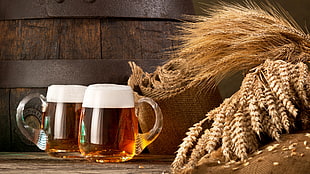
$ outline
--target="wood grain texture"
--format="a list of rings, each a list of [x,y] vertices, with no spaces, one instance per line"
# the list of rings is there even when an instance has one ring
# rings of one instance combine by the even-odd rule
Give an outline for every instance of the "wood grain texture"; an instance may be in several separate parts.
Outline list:
[[[5,35],[0,35],[0,60],[21,60],[44,59],[135,59],[167,59],[167,56],[162,53],[173,48],[178,42],[169,38],[177,33],[176,25],[178,21],[157,20],[135,19],[109,18],[106,19],[61,19],[27,20],[20,20],[0,21],[0,27]]]
[[[61,26],[57,28],[56,33],[58,34],[59,44],[57,51],[59,52],[59,59],[88,59],[101,58],[100,37],[100,19],[61,19]]]
[[[59,20],[18,20],[18,27],[16,35],[18,41],[19,49],[16,56],[19,60],[39,59],[58,58],[57,51],[56,51],[58,44],[58,38],[55,32],[59,25]]]
[[[176,43],[169,38],[177,32],[176,26],[177,21],[154,20],[136,19],[103,19],[101,27],[102,49],[102,58],[107,59],[168,59],[167,55],[164,55],[165,51],[172,49]]]
[[[14,60],[18,59],[18,56],[21,48],[19,44],[20,44],[19,40],[21,40],[17,30],[18,30],[18,25],[19,25],[18,21],[0,21],[1,34],[2,33],[6,33],[0,35],[0,59],[3,60]]]
[[[100,47],[100,19],[45,19],[43,20],[22,20],[0,21],[0,26],[6,35],[0,35],[0,60],[20,60],[43,59],[70,59],[93,58],[101,58]]]
[[[0,26],[6,35],[0,35],[0,60],[16,60],[39,59],[56,58],[58,53],[54,51],[57,46],[57,39],[54,35],[55,26],[54,23],[57,23],[57,20],[14,20],[10,21],[0,21]]]
[[[175,45],[179,44],[178,43],[177,41],[172,40],[172,37],[176,35],[177,33],[177,26],[175,21],[165,21],[161,20],[155,21],[150,21],[146,20],[141,22],[140,29],[141,33],[140,42],[143,47],[142,54],[142,59],[155,58],[163,59],[167,59],[169,55],[166,55],[167,51],[173,50]]]
[[[0,151],[9,151],[11,146],[11,131],[10,133],[11,126],[10,122],[11,123],[9,111],[9,96],[10,90],[8,89],[0,89]]]
[[[173,156],[153,155],[148,155],[143,154],[135,157],[131,160],[123,163],[106,163],[102,164],[98,163],[90,162],[84,159],[66,159],[56,158],[48,156],[45,152],[26,152],[16,153],[0,152],[0,168],[2,173],[10,174],[23,173],[48,173],[52,174],[55,173],[59,174],[76,173],[111,174],[166,174],[170,173],[170,165],[173,159]]]

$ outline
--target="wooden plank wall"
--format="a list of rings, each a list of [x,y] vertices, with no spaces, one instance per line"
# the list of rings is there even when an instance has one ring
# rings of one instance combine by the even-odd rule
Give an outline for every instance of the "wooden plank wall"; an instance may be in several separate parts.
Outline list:
[[[137,19],[109,18],[104,19],[49,19],[27,20],[0,21],[0,25],[1,33],[5,33],[0,36],[0,60],[18,60],[41,59],[155,59],[165,58],[161,53],[165,49],[178,44],[168,39],[170,36],[175,34],[176,21]]]
[[[69,59],[73,61],[76,59],[121,59],[125,61],[129,59],[139,60],[158,59],[166,60],[168,56],[162,53],[180,44],[176,41],[169,40],[170,36],[175,35],[177,31],[176,27],[179,22],[172,20],[142,19],[120,18],[102,18],[64,19],[57,18],[53,19],[10,20],[4,21],[0,21],[0,54],[0,60],[35,60],[58,59]],[[38,149],[31,143],[25,139],[17,129],[15,120],[16,108],[20,100],[29,93],[38,92],[46,94],[46,87],[32,88],[17,87],[15,88],[5,88],[0,86],[0,151],[37,151]],[[117,81],[114,83],[126,83],[126,82]],[[112,69],[118,68],[116,67],[109,67]],[[123,73],[120,68],[119,73]],[[157,65],[148,65],[152,67]]]

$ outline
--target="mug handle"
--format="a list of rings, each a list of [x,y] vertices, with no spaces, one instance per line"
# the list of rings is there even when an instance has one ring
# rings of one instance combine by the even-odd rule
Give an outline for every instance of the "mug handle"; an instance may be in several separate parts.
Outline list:
[[[31,100],[35,98],[39,98],[42,103],[42,112],[45,112],[47,107],[47,104],[46,99],[42,94],[36,93],[32,93],[23,98],[20,102],[17,108],[16,119],[17,126],[21,132],[26,138],[34,143],[39,149],[44,150],[46,149],[47,136],[43,130],[41,129],[36,129],[26,124],[25,120],[24,119],[24,114],[23,112],[26,104]]]
[[[163,118],[161,110],[156,102],[150,98],[146,97],[142,97],[144,98],[139,99],[137,103],[139,104],[144,103],[144,102],[150,104],[153,110],[154,110],[155,116],[155,123],[153,127],[149,132],[141,134],[138,134],[136,142],[136,147],[135,154],[137,155],[141,153],[145,147],[152,143],[158,136],[160,133],[162,129],[163,125]]]

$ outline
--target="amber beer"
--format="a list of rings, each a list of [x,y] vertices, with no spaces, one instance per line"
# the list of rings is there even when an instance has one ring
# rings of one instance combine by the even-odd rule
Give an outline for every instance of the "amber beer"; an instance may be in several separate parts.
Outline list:
[[[77,139],[78,139],[79,120],[81,111],[82,103],[56,103],[52,102],[48,104],[47,111],[43,113],[43,117],[42,118],[44,123],[42,129],[47,133],[48,137],[47,145],[46,150],[49,155],[57,157],[67,157],[79,155],[71,152],[79,152],[78,143]],[[62,110],[61,114],[58,110]]]
[[[134,155],[140,154],[142,150],[157,137],[161,130],[162,126],[162,115],[160,110],[156,103],[150,99],[145,98],[138,100],[138,103],[146,102],[150,104],[154,109],[156,117],[154,128],[150,132],[142,134],[138,134],[138,120],[135,114],[135,106],[133,92],[130,86],[109,84],[97,84],[88,86],[85,92],[82,108],[79,135],[79,148],[82,155],[87,159],[91,161],[102,162],[123,162],[132,159]]]
[[[135,141],[137,134],[138,127],[138,123],[137,119],[135,115],[134,108],[84,108],[82,114],[83,126],[81,131],[83,132],[80,139],[80,148],[83,155],[88,159],[93,161],[102,162],[120,162],[132,158],[135,154]]]
[[[78,85],[55,85],[48,88],[46,100],[47,100],[47,108],[43,114],[41,128],[44,130],[48,137],[46,148],[46,152],[51,156],[65,158],[71,158],[82,157],[79,151],[78,144],[78,135],[80,116],[84,94],[86,87]]]
[[[138,121],[135,115],[133,97],[131,89],[127,86],[120,86],[109,84],[103,84],[101,85],[94,85],[90,86],[86,89],[81,116],[81,124],[79,142],[80,151],[84,157],[91,161],[104,162],[121,162],[132,158],[135,154],[135,142],[138,132]]]

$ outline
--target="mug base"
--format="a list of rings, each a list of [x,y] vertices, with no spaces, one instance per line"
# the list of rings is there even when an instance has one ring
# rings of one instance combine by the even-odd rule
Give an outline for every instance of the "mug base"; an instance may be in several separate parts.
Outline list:
[[[133,158],[132,156],[126,156],[128,157],[123,156],[119,157],[121,156],[111,156],[113,157],[109,156],[95,157],[91,156],[93,157],[86,157],[88,156],[84,157],[89,161],[91,162],[104,163],[115,163],[124,162],[129,160]]]
[[[48,152],[47,152],[49,156],[60,158],[84,158],[81,154],[80,152],[70,152],[63,150],[56,150],[58,151]]]

